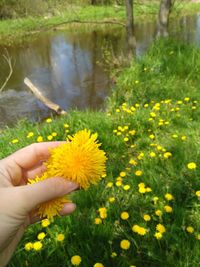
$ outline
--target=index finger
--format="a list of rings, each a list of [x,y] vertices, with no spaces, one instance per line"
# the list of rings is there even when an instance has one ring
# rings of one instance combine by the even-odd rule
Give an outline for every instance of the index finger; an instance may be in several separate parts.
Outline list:
[[[54,148],[65,142],[66,141],[57,141],[55,142],[51,142],[35,143],[21,149],[17,151],[5,159],[13,161],[19,166],[24,169],[28,169],[32,167],[38,163],[40,161],[45,160],[50,156],[50,152],[49,150],[50,148]]]

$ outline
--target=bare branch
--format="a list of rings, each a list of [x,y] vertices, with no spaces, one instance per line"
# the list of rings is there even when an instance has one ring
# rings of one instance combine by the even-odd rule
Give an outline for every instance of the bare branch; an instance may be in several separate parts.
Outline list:
[[[8,51],[6,49],[6,55],[3,55],[3,57],[6,61],[9,67],[9,73],[3,84],[0,88],[0,92],[2,92],[8,82],[12,75],[13,71],[12,63],[12,59],[9,55]]]

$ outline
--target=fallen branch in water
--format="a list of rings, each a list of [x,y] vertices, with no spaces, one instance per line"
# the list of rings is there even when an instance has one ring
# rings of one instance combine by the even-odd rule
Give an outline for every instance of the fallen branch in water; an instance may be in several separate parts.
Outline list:
[[[0,88],[0,92],[2,92],[8,82],[11,77],[13,72],[12,61],[11,57],[10,57],[8,52],[6,49],[6,55],[3,55],[3,57],[6,61],[9,67],[9,73],[3,84]]]
[[[66,111],[62,110],[62,108],[58,105],[54,103],[43,95],[39,89],[34,85],[33,84],[27,77],[24,80],[24,82],[35,96],[38,99],[46,106],[50,109],[55,111],[57,114],[61,114],[62,115],[67,113]]]

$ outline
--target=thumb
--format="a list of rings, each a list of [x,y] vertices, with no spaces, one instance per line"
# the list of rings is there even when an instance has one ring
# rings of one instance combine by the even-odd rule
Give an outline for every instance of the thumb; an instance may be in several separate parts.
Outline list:
[[[46,202],[55,198],[61,197],[73,191],[79,187],[78,184],[76,184],[70,181],[68,181],[62,178],[57,177],[53,178],[50,178],[40,182],[34,184],[22,186],[20,189],[21,191],[21,195],[23,199],[23,207],[25,202],[25,207],[27,211],[28,212],[32,210],[34,208],[39,204]]]

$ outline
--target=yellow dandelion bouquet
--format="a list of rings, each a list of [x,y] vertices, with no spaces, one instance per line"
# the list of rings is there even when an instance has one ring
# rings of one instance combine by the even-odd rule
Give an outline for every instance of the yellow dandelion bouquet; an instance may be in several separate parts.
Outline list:
[[[104,151],[99,148],[101,144],[97,141],[97,133],[93,134],[88,130],[85,129],[76,133],[72,136],[70,136],[67,142],[55,148],[50,150],[50,156],[45,163],[46,169],[42,176],[38,177],[37,176],[34,180],[30,180],[30,183],[35,183],[47,179],[51,177],[61,177],[79,184],[80,188],[86,189],[92,184],[96,184],[100,180],[102,175],[105,174],[105,164],[107,159]],[[38,206],[38,215],[41,217],[47,217],[50,219],[59,214],[59,212],[63,207],[65,203],[70,202],[66,197],[62,197],[57,199],[49,201]]]

